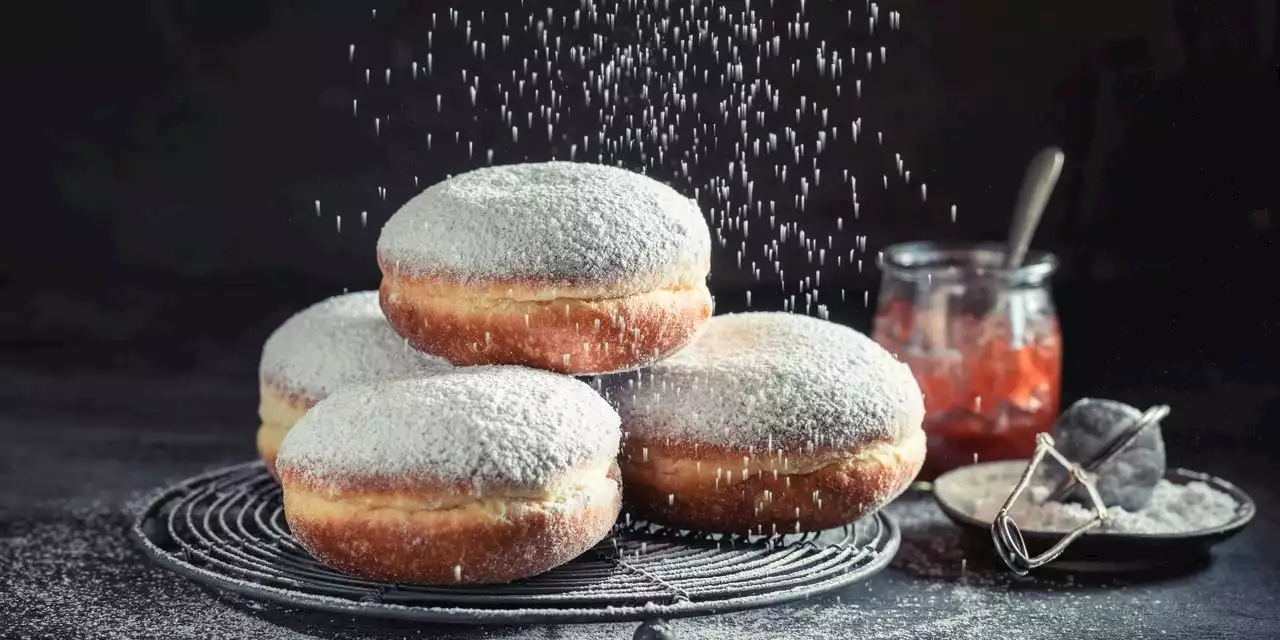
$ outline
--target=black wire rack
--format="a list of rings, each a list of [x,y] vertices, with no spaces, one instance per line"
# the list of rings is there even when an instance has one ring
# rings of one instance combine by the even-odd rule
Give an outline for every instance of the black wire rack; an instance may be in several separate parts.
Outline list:
[[[580,623],[639,620],[656,629],[664,619],[755,609],[813,597],[865,578],[883,568],[897,551],[901,534],[891,517],[879,513],[846,527],[813,534],[778,536],[707,534],[678,531],[643,522],[619,521],[612,536],[570,563],[530,579],[502,585],[419,586],[374,582],[348,576],[319,564],[291,536],[283,514],[280,489],[258,461],[224,468],[194,477],[162,491],[138,516],[132,532],[144,551],[159,564],[197,582],[252,598],[319,611],[420,622],[470,624]]]

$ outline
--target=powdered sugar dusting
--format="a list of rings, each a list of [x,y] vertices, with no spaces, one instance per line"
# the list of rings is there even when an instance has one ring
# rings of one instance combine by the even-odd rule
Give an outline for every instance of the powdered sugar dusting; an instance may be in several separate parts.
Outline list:
[[[313,402],[317,401],[342,388],[384,380],[416,375],[432,375],[450,370],[452,366],[445,360],[415,351],[389,326],[380,309],[376,290],[331,297],[294,315],[273,332],[264,345],[259,371],[262,379]]]
[[[696,342],[649,370],[608,378],[605,393],[616,402],[629,429],[644,429],[645,437],[671,437],[735,448],[797,448],[817,445],[852,446],[880,439],[901,437],[907,429],[918,428],[923,416],[923,403],[919,388],[907,367],[865,335],[845,326],[798,314],[765,312],[722,315],[712,318]]]
[[[620,436],[618,415],[589,386],[573,378],[521,367],[469,367],[431,378],[399,380],[341,390],[318,404],[292,428],[282,443],[276,466],[283,472],[294,471],[322,482],[339,482],[352,475],[394,478],[424,476],[448,482],[488,482],[540,488],[567,470],[588,461],[616,456]]]
[[[1108,518],[1093,532],[1155,535],[1187,533],[1215,528],[1235,519],[1240,505],[1231,496],[1201,481],[1178,484],[1162,479],[1156,485],[1150,501],[1140,509],[1131,512],[1114,505],[1108,509]],[[972,468],[937,484],[939,493],[948,503],[983,521],[992,521],[1012,490],[1026,462],[1015,461],[1008,463],[993,463]],[[1094,512],[1087,506],[1071,502],[1042,502],[1050,490],[1046,486],[1033,484],[1010,510],[1010,516],[1026,531],[1067,532],[1094,519]]]
[[[381,261],[408,274],[441,274],[464,282],[530,280],[550,286],[598,286],[637,294],[670,282],[676,273],[709,269],[710,233],[697,204],[671,188],[646,176],[614,167],[584,163],[550,162],[501,166],[471,171],[432,186],[406,203],[384,226],[377,245]]]
[[[0,587],[0,638],[84,638],[134,640],[142,638],[190,638],[231,637],[246,640],[270,640],[308,637],[208,598],[206,590],[148,562],[126,536],[130,515],[106,503],[74,506],[48,505],[59,510],[59,518],[12,527],[0,541],[0,573],[6,577]],[[254,602],[248,608],[261,608]]]
[[[955,640],[1001,638],[1044,640],[1067,637],[1140,639],[1167,637],[1190,623],[1217,627],[1213,604],[1237,598],[1267,598],[1265,590],[1249,590],[1257,582],[1242,583],[1231,565],[1192,580],[1099,589],[1092,582],[1077,583],[1070,575],[1018,578],[998,566],[989,550],[965,545],[962,532],[946,520],[928,496],[908,495],[885,508],[902,524],[903,545],[890,568],[869,581],[812,602],[737,613],[669,621],[680,640],[721,640],[729,638],[844,640],[853,637]],[[115,500],[50,504],[38,509],[49,515],[39,523],[12,522],[0,539],[0,610],[13,615],[0,619],[0,636],[20,638],[99,638],[134,640],[141,638],[338,639],[373,638],[622,640],[631,637],[639,623],[478,627],[399,623],[285,608],[203,588],[148,561],[125,534],[137,505],[126,510]],[[1207,592],[1217,593],[1217,599],[1204,599]]]

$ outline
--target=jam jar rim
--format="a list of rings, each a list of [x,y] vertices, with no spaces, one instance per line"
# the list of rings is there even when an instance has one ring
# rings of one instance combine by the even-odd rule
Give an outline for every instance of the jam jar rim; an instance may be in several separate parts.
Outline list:
[[[930,241],[912,241],[890,245],[883,250],[882,268],[886,274],[912,279],[924,278],[956,280],[968,277],[990,278],[1008,281],[1010,285],[1029,286],[1043,286],[1058,269],[1058,260],[1052,253],[1044,251],[1028,251],[1022,265],[1015,269],[1006,269],[1000,262],[1008,246],[1003,243],[945,243]],[[974,264],[958,264],[945,262],[946,257],[959,255],[988,255],[990,260],[990,267],[978,261]]]

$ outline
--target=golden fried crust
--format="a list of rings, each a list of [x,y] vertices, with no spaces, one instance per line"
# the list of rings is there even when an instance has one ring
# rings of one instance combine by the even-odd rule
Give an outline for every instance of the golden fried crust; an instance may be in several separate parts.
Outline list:
[[[393,328],[418,350],[447,359],[455,365],[509,364],[521,365],[572,375],[607,373],[631,369],[655,362],[690,343],[712,312],[711,296],[702,278],[679,278],[671,286],[633,295],[609,297],[607,291],[561,290],[511,283],[469,288],[431,277],[398,275],[384,266],[380,300],[384,312]]]
[[[287,469],[282,475],[285,517],[296,540],[321,562],[344,573],[368,579],[411,584],[474,584],[507,582],[541,573],[572,560],[608,535],[620,511],[620,487],[616,466],[610,465],[607,473],[600,473],[598,464],[594,474],[575,478],[577,486],[563,494],[538,498],[490,493],[483,498],[456,504],[429,504],[430,496],[377,491],[331,493],[316,490],[306,482],[297,481]]]
[[[279,386],[269,382],[263,382],[260,386],[260,395],[259,416],[262,422],[256,437],[257,450],[267,470],[273,477],[277,477],[275,462],[282,441],[292,427],[315,403],[295,394],[283,391]]]
[[[924,460],[926,441],[922,430],[916,429],[900,442],[878,441],[850,451],[824,450],[786,456],[752,456],[750,452],[703,446],[628,438],[620,458],[628,510],[636,518],[703,531],[764,534],[822,530],[850,523],[881,508],[900,494],[919,472]]]

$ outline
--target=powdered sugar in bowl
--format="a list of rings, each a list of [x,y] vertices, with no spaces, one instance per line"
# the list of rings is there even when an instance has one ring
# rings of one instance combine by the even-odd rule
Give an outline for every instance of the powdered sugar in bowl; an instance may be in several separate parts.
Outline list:
[[[1225,480],[1198,472],[1175,468],[1167,471],[1149,504],[1134,513],[1111,507],[1105,524],[1076,539],[1058,559],[1046,566],[1064,570],[1117,571],[1143,570],[1165,565],[1204,562],[1210,547],[1235,535],[1254,518],[1257,506],[1245,492]],[[942,475],[933,484],[934,497],[944,512],[958,525],[988,537],[994,516],[1008,497],[1028,464],[1026,460],[1005,460],[965,466]],[[1066,532],[1095,517],[1090,507],[1073,503],[1043,502],[1046,492],[1033,485],[1013,506],[1010,513],[1018,523],[1023,537],[1033,553],[1046,549],[1061,539]]]

